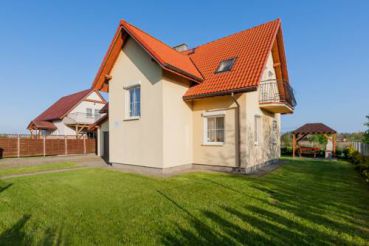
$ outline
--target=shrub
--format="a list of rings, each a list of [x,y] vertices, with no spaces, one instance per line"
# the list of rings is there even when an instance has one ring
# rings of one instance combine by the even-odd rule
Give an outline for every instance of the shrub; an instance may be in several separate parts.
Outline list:
[[[369,182],[369,169],[365,169],[367,170],[362,171],[362,173],[361,173],[364,178],[366,182]]]
[[[281,147],[281,155],[284,156],[292,156],[292,147]]]
[[[366,182],[369,182],[369,157],[362,156],[360,153],[353,148],[351,147],[348,148],[344,150],[344,152],[345,155],[350,162],[355,165],[355,169],[357,169]]]

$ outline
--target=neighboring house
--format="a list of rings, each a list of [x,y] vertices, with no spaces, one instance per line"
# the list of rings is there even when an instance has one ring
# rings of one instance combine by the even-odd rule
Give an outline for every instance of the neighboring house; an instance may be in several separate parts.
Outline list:
[[[184,44],[172,48],[134,26],[122,20],[93,83],[93,88],[109,93],[109,115],[105,120],[100,122],[99,154],[104,155],[113,164],[136,170],[151,170],[155,172],[167,172],[188,168],[206,168],[220,170],[235,170],[245,172],[252,172],[257,168],[277,160],[280,156],[280,114],[292,114],[296,103],[289,81],[281,27],[281,20],[277,20],[189,49]]]
[[[27,129],[29,129],[32,135],[70,135],[77,136],[85,134],[87,131],[89,126],[93,124],[103,116],[99,112],[107,102],[98,91],[91,89],[87,90],[81,91],[61,98],[37,117],[29,123]]]

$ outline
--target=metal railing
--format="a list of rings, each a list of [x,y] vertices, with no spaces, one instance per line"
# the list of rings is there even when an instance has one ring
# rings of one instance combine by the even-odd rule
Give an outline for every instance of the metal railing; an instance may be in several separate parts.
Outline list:
[[[74,112],[76,113],[70,113],[64,120],[65,123],[68,124],[93,124],[103,116],[104,115],[99,113],[97,114],[90,114],[78,112]]]
[[[288,81],[276,80],[265,80],[267,81],[263,81],[260,83],[259,92],[259,102],[263,104],[270,103],[285,103],[292,107],[293,108],[297,105],[293,90]]]

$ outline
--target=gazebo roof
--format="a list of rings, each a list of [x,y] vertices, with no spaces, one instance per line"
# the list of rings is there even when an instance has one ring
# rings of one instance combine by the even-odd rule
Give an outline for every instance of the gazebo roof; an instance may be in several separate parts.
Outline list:
[[[293,134],[335,134],[336,132],[335,130],[322,123],[308,123],[293,131]]]

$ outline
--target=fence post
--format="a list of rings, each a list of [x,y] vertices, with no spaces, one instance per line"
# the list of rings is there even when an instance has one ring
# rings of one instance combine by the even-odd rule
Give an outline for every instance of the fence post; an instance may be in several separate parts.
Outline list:
[[[83,137],[84,150],[84,154],[86,154],[87,150],[86,152],[86,136]]]
[[[18,133],[17,138],[17,157],[20,158],[20,136]]]
[[[45,158],[46,154],[46,136],[43,136],[43,155]]]
[[[65,137],[65,155],[68,155],[68,147],[67,140],[67,136],[63,136]]]

